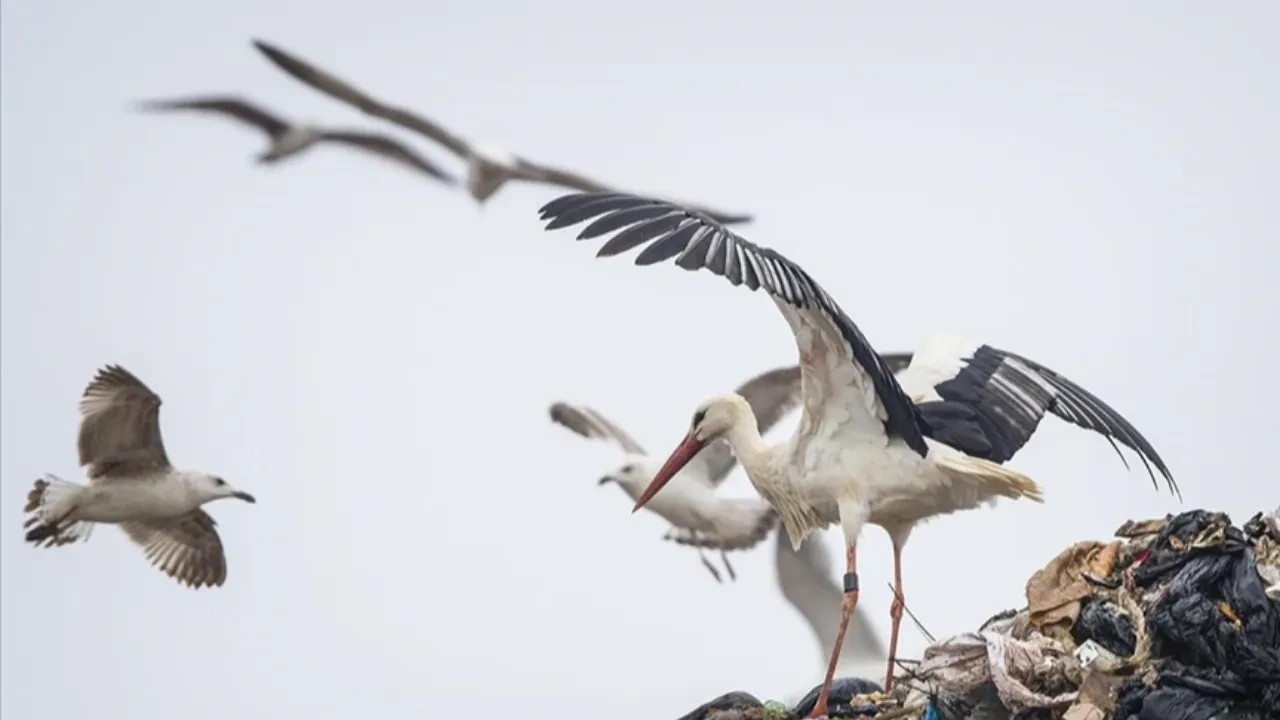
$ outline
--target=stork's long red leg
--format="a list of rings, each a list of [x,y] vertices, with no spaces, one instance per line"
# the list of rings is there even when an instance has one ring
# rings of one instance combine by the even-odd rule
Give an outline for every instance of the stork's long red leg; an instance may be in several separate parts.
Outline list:
[[[891,608],[891,633],[889,645],[888,661],[884,686],[884,692],[888,693],[891,689],[896,662],[896,651],[899,635],[899,630],[905,604],[902,587],[901,560],[901,544],[897,538],[893,538],[894,572],[894,598]]]
[[[856,566],[856,545],[850,545],[847,550],[847,569],[844,579],[844,594],[842,599],[841,620],[823,685],[813,711],[807,717],[811,718],[824,717],[828,714],[828,704],[831,687],[849,621],[856,607],[859,593]]]

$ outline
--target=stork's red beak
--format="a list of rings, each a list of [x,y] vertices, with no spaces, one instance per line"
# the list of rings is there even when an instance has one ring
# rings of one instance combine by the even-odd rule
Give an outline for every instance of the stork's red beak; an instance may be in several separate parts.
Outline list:
[[[689,433],[674,451],[654,477],[652,481],[642,494],[633,509],[634,513],[650,501],[705,445],[705,441],[700,441],[693,435]]]

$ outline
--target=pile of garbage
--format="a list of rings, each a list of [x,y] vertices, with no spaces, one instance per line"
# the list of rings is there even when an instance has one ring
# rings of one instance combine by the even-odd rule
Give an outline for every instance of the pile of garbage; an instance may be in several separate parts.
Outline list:
[[[938,720],[1268,720],[1280,719],[1280,511],[1279,507],[1236,528],[1226,514],[1197,510],[1157,520],[1124,523],[1111,542],[1081,542],[1065,550],[1027,580],[1025,608],[999,614],[974,631],[932,644],[919,661],[899,673],[892,692],[885,695],[875,683],[851,677],[837,681],[829,708],[831,717]],[[818,692],[817,687],[792,709],[739,692],[723,695],[685,715],[681,720],[793,720],[812,711]]]

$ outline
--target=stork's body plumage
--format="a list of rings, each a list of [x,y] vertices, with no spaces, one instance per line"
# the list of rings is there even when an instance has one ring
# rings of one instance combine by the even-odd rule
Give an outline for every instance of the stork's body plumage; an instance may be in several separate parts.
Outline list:
[[[762,288],[770,295],[793,331],[800,358],[803,413],[795,434],[786,442],[771,447],[762,440],[749,405],[738,395],[718,396],[698,407],[689,431],[637,503],[637,509],[654,497],[670,477],[710,442],[723,438],[732,448],[755,488],[777,511],[795,548],[812,531],[839,522],[848,547],[842,617],[824,686],[812,715],[824,715],[841,643],[858,596],[855,547],[862,528],[868,522],[886,527],[894,544],[896,588],[886,687],[890,686],[902,607],[900,551],[914,524],[928,517],[977,507],[998,497],[1041,499],[1040,489],[1027,476],[1002,466],[1029,438],[1047,411],[1133,449],[1177,490],[1165,463],[1131,424],[1099,399],[1053,371],[1012,353],[943,336],[932,338],[917,350],[900,383],[848,316],[805,270],[771,249],[752,244],[706,216],[668,203],[619,193],[565,195],[541,209],[550,229],[593,220],[577,237],[585,239],[616,232],[597,254],[610,256],[650,242],[635,260],[643,265],[671,259],[687,270],[705,269],[752,290]]]

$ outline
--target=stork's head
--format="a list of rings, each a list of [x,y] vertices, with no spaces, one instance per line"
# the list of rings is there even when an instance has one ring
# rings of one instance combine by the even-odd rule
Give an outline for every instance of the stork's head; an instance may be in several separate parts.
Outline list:
[[[688,433],[663,466],[658,471],[633,508],[633,512],[641,508],[691,460],[709,443],[721,437],[740,424],[746,422],[754,425],[753,414],[747,402],[736,393],[713,398],[703,403],[695,410]]]
[[[730,394],[713,398],[701,404],[694,412],[687,437],[696,439],[704,445],[722,436],[739,423],[751,419],[752,411],[744,398],[736,394]]]
[[[246,492],[240,491],[233,487],[220,477],[206,473],[186,473],[186,480],[188,484],[202,503],[224,498],[236,498],[251,503],[256,503],[255,497]]]

